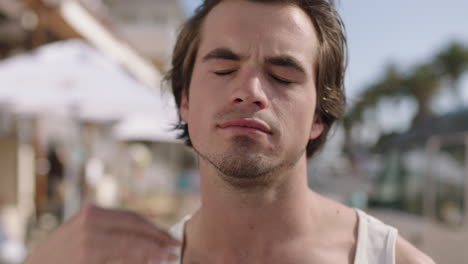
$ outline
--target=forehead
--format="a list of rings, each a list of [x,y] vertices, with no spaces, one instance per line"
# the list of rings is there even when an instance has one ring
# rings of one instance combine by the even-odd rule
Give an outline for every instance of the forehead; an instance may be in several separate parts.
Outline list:
[[[297,56],[312,63],[315,59],[318,48],[318,42],[315,30],[312,22],[308,15],[299,7],[291,4],[282,4],[262,3],[244,0],[224,0],[212,9],[205,19],[202,28],[202,32],[201,43],[199,48],[201,53],[208,50],[219,47],[226,47],[238,52],[242,52],[250,55],[254,52],[259,52],[266,56],[278,55],[284,53],[286,53]]]

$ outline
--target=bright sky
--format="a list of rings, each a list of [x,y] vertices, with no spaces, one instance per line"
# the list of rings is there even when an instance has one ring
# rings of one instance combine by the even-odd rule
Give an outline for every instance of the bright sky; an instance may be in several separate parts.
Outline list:
[[[429,59],[432,55],[451,40],[458,39],[468,44],[468,0],[397,0],[387,1],[365,0],[338,0],[338,8],[347,29],[350,60],[346,81],[348,96],[353,97],[367,84],[377,78],[383,67],[387,62],[392,61],[400,65],[409,65]],[[201,1],[199,0],[182,0],[186,5],[189,14]],[[468,86],[464,94],[468,102]]]
[[[347,83],[349,90],[349,95],[353,95],[367,83],[377,77],[385,63],[393,61],[400,65],[409,65],[426,60],[452,40],[458,39],[468,45],[468,0],[447,0],[443,1],[433,0],[395,0],[389,1],[359,0],[347,1],[341,0],[339,8],[347,29],[350,53],[350,64],[347,79]]]

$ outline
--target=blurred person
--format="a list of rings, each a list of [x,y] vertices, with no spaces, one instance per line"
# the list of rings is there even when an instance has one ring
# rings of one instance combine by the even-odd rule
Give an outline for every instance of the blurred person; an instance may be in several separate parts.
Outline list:
[[[47,194],[49,210],[59,219],[60,219],[63,213],[63,202],[62,187],[64,176],[64,167],[63,158],[61,157],[59,148],[56,143],[51,143],[48,148],[47,153],[47,159],[49,166],[47,184]]]
[[[183,130],[181,137],[198,153],[202,206],[191,216],[187,216],[170,230],[170,234],[150,224],[136,213],[103,209],[92,206],[85,207],[79,214],[59,228],[32,252],[26,263],[158,263],[160,259],[172,261],[162,263],[360,263],[406,264],[433,263],[431,259],[400,237],[395,229],[357,209],[350,208],[322,196],[308,188],[306,171],[307,159],[315,155],[324,143],[332,124],[343,115],[345,101],[343,86],[346,46],[343,25],[331,1],[319,0],[206,0],[182,28],[173,54],[172,69],[166,77],[171,83],[181,119],[178,128]]]

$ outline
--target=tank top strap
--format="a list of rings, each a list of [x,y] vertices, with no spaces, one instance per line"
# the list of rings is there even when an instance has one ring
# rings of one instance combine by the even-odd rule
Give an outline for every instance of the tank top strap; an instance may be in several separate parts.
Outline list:
[[[398,233],[397,229],[388,225],[358,209],[355,209],[358,216],[358,239],[357,244],[354,264],[370,264],[374,263],[385,264],[395,264],[395,246]]]

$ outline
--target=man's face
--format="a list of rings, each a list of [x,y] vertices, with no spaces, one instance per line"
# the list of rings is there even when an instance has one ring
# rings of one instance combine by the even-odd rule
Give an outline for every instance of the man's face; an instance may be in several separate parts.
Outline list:
[[[305,156],[305,148],[309,139],[313,139],[319,136],[323,128],[320,122],[314,116],[316,97],[315,77],[318,40],[310,18],[298,7],[288,5],[256,3],[243,0],[226,0],[217,5],[206,17],[202,31],[201,40],[195,63],[189,90],[189,99],[183,97],[180,112],[183,119],[188,125],[190,137],[194,147],[201,157],[217,169],[226,180],[234,182],[240,179],[253,182],[292,166],[301,158]]]

